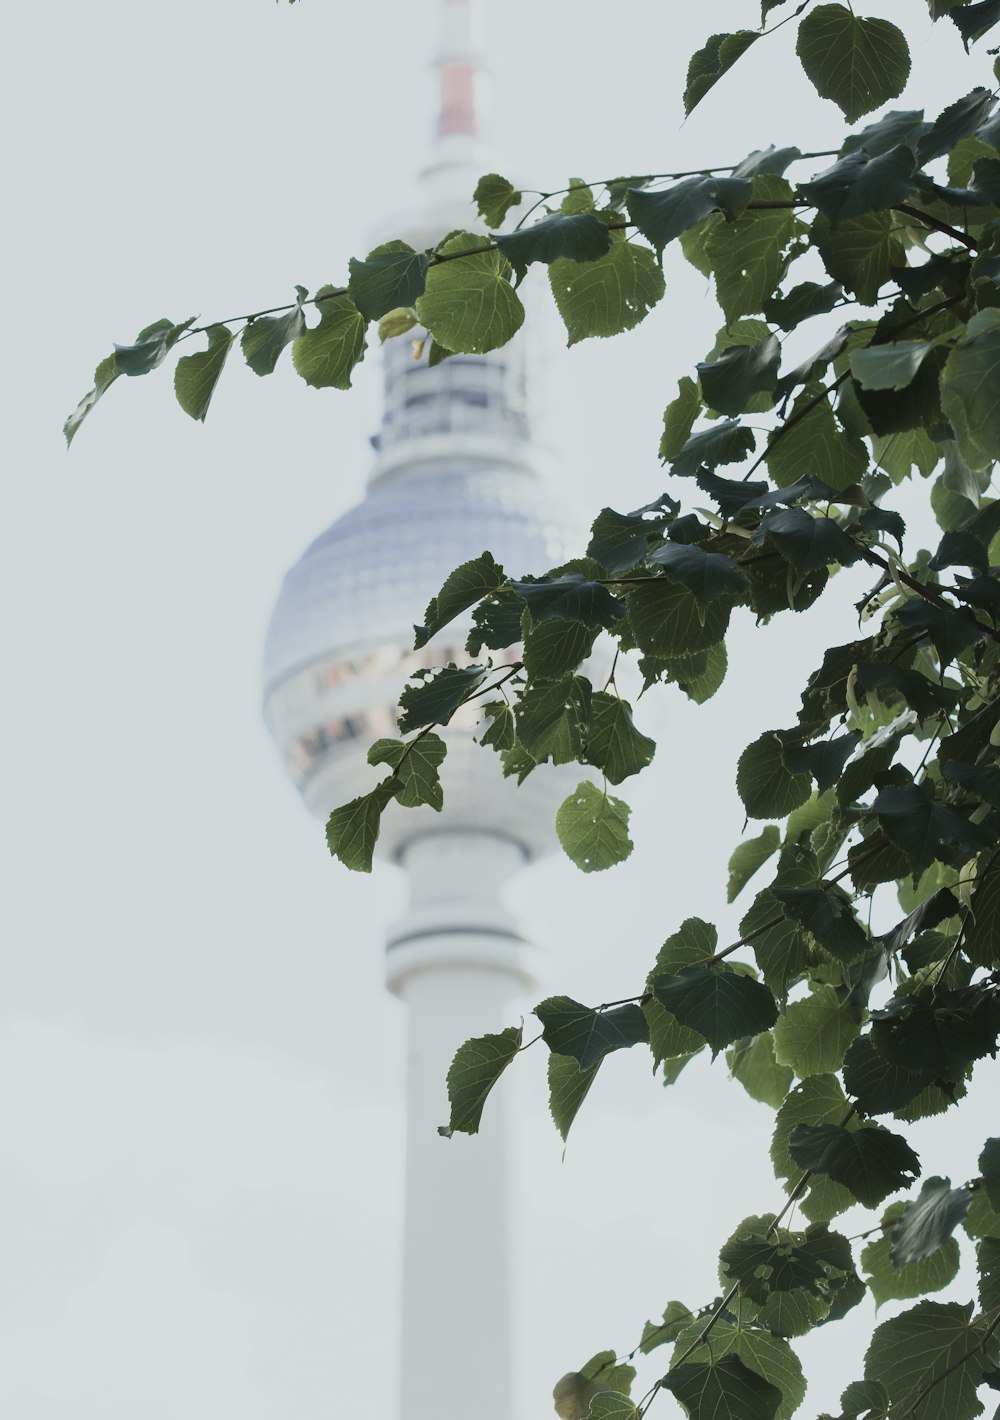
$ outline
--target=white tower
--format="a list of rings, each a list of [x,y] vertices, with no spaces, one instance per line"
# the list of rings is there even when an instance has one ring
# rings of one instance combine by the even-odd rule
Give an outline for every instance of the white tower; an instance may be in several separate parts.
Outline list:
[[[372,786],[379,775],[366,764],[366,749],[375,738],[395,733],[395,702],[406,676],[419,666],[462,661],[469,621],[453,623],[418,654],[412,651],[412,627],[451,569],[488,548],[513,576],[557,565],[578,544],[578,527],[548,493],[542,458],[530,439],[523,343],[483,357],[454,356],[432,368],[413,356],[411,337],[401,337],[384,348],[384,411],[366,498],[314,541],[286,578],[274,611],[263,658],[265,716],[287,769],[318,818]],[[409,910],[387,935],[387,983],[408,1007],[406,1203],[401,1420],[511,1420],[506,1168],[500,1100],[490,1100],[482,1134],[445,1141],[436,1130],[447,1118],[445,1076],[453,1052],[464,1039],[511,1024],[510,1002],[534,985],[533,949],[503,900],[503,883],[523,865],[552,850],[554,809],[571,787],[563,773],[541,768],[519,790],[501,777],[495,754],[474,745],[469,721],[448,727],[443,813],[389,806],[376,851],[403,868],[412,883]],[[475,220],[470,195],[482,171],[480,91],[483,79],[479,0],[444,0],[444,41],[439,57],[440,105],[431,162],[421,181],[424,209],[389,232],[422,247]]]

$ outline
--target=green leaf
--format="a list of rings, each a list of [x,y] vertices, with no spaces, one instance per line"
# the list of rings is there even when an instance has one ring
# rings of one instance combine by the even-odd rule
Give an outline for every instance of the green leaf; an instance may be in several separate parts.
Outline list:
[[[522,194],[507,179],[496,173],[490,173],[480,177],[473,195],[479,214],[490,228],[499,227],[503,222],[509,210],[522,202]]]
[[[705,402],[712,408],[726,415],[738,415],[745,411],[758,393],[774,394],[781,351],[777,337],[769,335],[750,346],[735,346],[728,349],[716,361],[699,363],[697,367]]]
[[[553,1051],[549,1056],[548,1066],[549,1108],[554,1123],[564,1143],[567,1139],[569,1130],[592,1085],[601,1061],[597,1060],[588,1070],[581,1069],[577,1060],[571,1056],[559,1054]]]
[[[794,1079],[793,1071],[786,1066],[779,1065],[775,1058],[772,1032],[763,1032],[755,1037],[737,1042],[727,1050],[726,1057],[732,1076],[740,1082],[751,1097],[776,1109],[782,1104]]]
[[[100,362],[95,371],[93,388],[85,395],[63,425],[63,431],[68,448],[81,424],[103,395],[119,376],[121,372],[117,367],[115,355],[112,354]]]
[[[995,1342],[982,1350],[983,1327],[969,1324],[973,1305],[924,1301],[877,1327],[865,1357],[865,1375],[882,1383],[889,1395],[893,1413],[902,1413],[920,1397],[919,1420],[973,1420],[983,1409],[975,1393],[995,1353]]]
[[[487,1097],[507,1067],[519,1052],[522,1041],[522,1028],[510,1027],[497,1034],[489,1034],[466,1041],[455,1054],[447,1075],[447,1087],[451,1110],[447,1133],[478,1134],[483,1108]]]
[[[553,1390],[554,1409],[561,1420],[586,1420],[591,1413],[591,1401],[607,1390],[607,1383],[603,1381],[596,1381],[582,1372],[569,1372],[559,1379]]]
[[[752,818],[782,818],[809,798],[811,785],[808,776],[792,774],[785,766],[782,741],[777,732],[769,731],[761,736],[744,750],[738,761],[736,787],[748,815]]]
[[[335,294],[335,287],[323,286],[314,299],[321,312],[320,323],[293,342],[292,358],[295,371],[313,388],[335,388],[345,390],[351,388],[351,374],[355,366],[362,358],[366,347],[364,318],[348,295]]]
[[[395,795],[403,807],[416,807],[426,804],[439,811],[443,808],[443,793],[438,772],[447,752],[445,742],[438,736],[429,732],[408,745],[405,741],[384,738],[375,742],[368,751],[368,763],[372,765],[386,763],[394,767],[399,785]]]
[[[440,592],[428,603],[423,626],[414,626],[416,650],[423,647],[434,635],[457,616],[491,592],[503,586],[507,580],[502,568],[486,550],[477,558],[464,563],[448,575]]]
[[[510,284],[511,267],[499,251],[485,249],[483,237],[461,232],[450,236],[438,249],[439,261],[427,270],[424,294],[416,300],[416,309],[420,321],[449,352],[481,354],[505,345],[523,324],[524,308]]]
[[[969,987],[945,991],[924,989],[911,995],[895,997],[883,1009],[873,1012],[872,1043],[885,1057],[909,1070],[927,1070],[943,1081],[962,1082],[969,1065],[978,1059],[995,1054],[1000,1026],[1000,1005],[980,983]]]
[[[915,340],[868,346],[854,351],[850,357],[851,373],[863,388],[875,390],[901,390],[913,382],[925,358],[934,347],[931,342]]]
[[[633,845],[628,835],[629,806],[621,800],[602,792],[589,781],[582,781],[560,807],[556,816],[556,832],[563,849],[575,864],[584,872],[602,871],[623,861],[630,855]]]
[[[964,1222],[964,1229],[971,1238],[1000,1239],[1000,1213],[992,1209],[984,1189],[974,1186],[972,1204]]]
[[[729,874],[727,893],[727,902],[732,903],[753,876],[779,849],[781,838],[780,832],[776,825],[770,824],[756,837],[742,842],[731,855],[728,866]]]
[[[745,1365],[737,1356],[730,1354],[715,1364],[701,1364],[689,1362],[671,1369],[660,1384],[673,1394],[691,1420],[774,1420],[782,1401],[782,1392]]]
[[[425,252],[416,252],[406,241],[394,240],[378,246],[362,261],[352,258],[349,263],[350,276],[347,292],[362,315],[368,320],[379,320],[390,311],[403,307],[413,307],[423,291],[429,259]]]
[[[660,460],[669,461],[677,458],[690,436],[695,421],[703,405],[697,383],[688,376],[682,376],[678,383],[678,395],[665,409],[663,419],[663,430],[659,450]]]
[[[566,674],[557,680],[534,683],[523,691],[515,711],[518,738],[535,761],[539,763],[550,758],[557,765],[581,758],[592,723],[591,683],[582,677]]]
[[[733,1042],[769,1029],[777,1018],[777,1008],[772,993],[762,984],[723,966],[690,966],[671,976],[658,976],[651,982],[656,1000],[676,1017],[679,1023],[697,1032],[707,1040],[714,1053]]]
[[[712,35],[703,47],[693,55],[689,63],[684,98],[685,114],[689,116],[695,107],[714,85],[736,62],[760,36],[758,32],[743,30],[737,32]]]
[[[645,1322],[642,1338],[639,1349],[646,1356],[661,1345],[673,1342],[692,1318],[692,1311],[679,1301],[671,1300],[664,1311],[660,1322]]]
[[[900,1201],[890,1205],[882,1217],[882,1234],[862,1250],[860,1262],[869,1289],[878,1307],[888,1300],[907,1300],[940,1290],[954,1280],[959,1268],[960,1257],[958,1243],[952,1238],[947,1240],[932,1253],[919,1260],[900,1265],[893,1264],[890,1254],[890,1245],[900,1218],[910,1205]]]
[[[587,744],[586,761],[601,769],[608,781],[617,785],[626,778],[639,772],[650,764],[655,752],[655,742],[638,731],[634,725],[630,704],[615,695],[604,692],[595,692],[593,699],[594,724]]]
[[[555,302],[566,328],[569,347],[586,338],[612,336],[637,326],[664,295],[665,287],[663,275],[652,253],[646,248],[625,240],[621,234],[615,232],[610,250],[601,259],[590,262],[562,260],[554,261],[549,268],[549,279]]]
[[[400,730],[405,734],[429,724],[446,724],[455,712],[482,684],[489,672],[486,667],[475,665],[462,668],[451,664],[435,672],[419,671],[413,677],[421,683],[405,687],[400,696],[401,713],[398,722]]]
[[[209,343],[207,350],[179,359],[175,371],[174,386],[176,397],[182,409],[194,419],[204,421],[213,394],[235,336],[225,325],[212,325],[206,331]]]
[[[650,554],[647,560],[650,564],[663,568],[670,579],[687,588],[702,605],[722,597],[743,596],[749,585],[747,575],[732,559],[721,554],[709,552],[696,544],[668,543]]]
[[[709,649],[724,638],[732,609],[726,600],[718,600],[702,605],[693,594],[684,587],[663,578],[651,578],[639,585],[632,587],[627,597],[629,624],[637,646],[643,652],[653,657],[676,658]]]
[[[637,1420],[639,1413],[635,1406],[626,1396],[612,1391],[596,1395],[591,1402],[588,1414],[589,1420]]]
[[[630,190],[627,195],[627,211],[638,230],[652,245],[661,257],[665,246],[696,226],[713,212],[722,211],[730,221],[744,210],[753,193],[752,183],[744,178],[707,175],[685,178],[660,191]]]
[[[510,581],[509,586],[526,604],[534,621],[541,622],[551,619],[582,622],[591,628],[610,627],[625,614],[625,605],[600,582],[591,579],[578,572],[573,572],[554,578],[547,578],[534,581]]]
[[[516,733],[513,713],[509,705],[502,701],[484,704],[482,708],[483,714],[490,722],[487,728],[479,737],[479,743],[494,748],[499,752],[512,750],[516,742]]]
[[[1000,1240],[987,1238],[980,1241],[977,1245],[977,1254],[979,1277],[979,1292],[981,1311],[990,1313],[1000,1310]]]
[[[379,320],[377,329],[380,342],[384,344],[388,340],[406,334],[418,324],[416,313],[411,307],[401,307],[389,311]]]
[[[844,292],[836,281],[824,284],[808,281],[799,284],[786,293],[766,300],[762,308],[765,319],[789,332],[797,327],[800,323],[817,315],[827,313],[834,309]]]
[[[925,1180],[917,1198],[906,1206],[896,1222],[891,1235],[890,1258],[893,1265],[898,1267],[928,1259],[950,1240],[955,1229],[968,1213],[972,1198],[968,1187],[951,1188],[950,1178],[932,1177]]]
[[[728,323],[740,316],[760,311],[765,300],[773,295],[785,271],[788,246],[802,227],[792,207],[793,190],[785,179],[764,173],[753,180],[753,200],[760,203],[789,204],[747,210],[732,223],[716,222],[706,236],[704,247],[706,257],[715,277],[717,296]]]
[[[776,1023],[773,1030],[775,1059],[780,1064],[791,1067],[801,1079],[810,1075],[835,1073],[841,1066],[847,1047],[860,1031],[860,1011],[839,999],[838,991],[832,986],[818,985],[809,997],[791,1002]]]
[[[271,374],[283,349],[306,331],[306,324],[302,306],[308,294],[307,288],[296,286],[297,298],[291,310],[280,315],[256,317],[244,328],[241,339],[241,348],[247,364],[259,377]]]
[[[917,189],[916,160],[911,149],[901,143],[883,153],[873,156],[862,149],[853,150],[812,181],[801,185],[800,192],[834,224],[876,211],[883,211],[906,200]]]
[[[557,1055],[571,1057],[582,1071],[589,1071],[598,1065],[608,1053],[649,1041],[645,1018],[638,1006],[630,1004],[603,1011],[595,1011],[566,996],[554,996],[540,1003],[533,1011],[543,1025],[543,1036],[551,1051]]]
[[[906,855],[914,873],[922,873],[935,858],[948,858],[950,845],[967,854],[971,854],[988,845],[979,828],[953,809],[928,797],[921,788],[911,784],[904,787],[889,787],[881,790],[872,807],[888,839]]]
[[[671,463],[671,472],[677,476],[698,475],[703,469],[713,469],[718,466],[741,461],[755,448],[755,439],[752,429],[733,420],[726,420],[690,436]],[[748,485],[747,497],[751,491]]]
[[[834,786],[841,777],[845,766],[858,744],[861,734],[852,731],[832,739],[805,746],[786,746],[784,750],[785,764],[794,773],[808,773],[815,779],[818,791],[822,793]]]
[[[841,4],[827,4],[810,11],[799,26],[796,48],[803,69],[821,97],[833,100],[851,123],[901,93],[909,77],[910,58],[905,36],[896,26],[882,19],[857,17]]]
[[[851,897],[834,883],[800,887],[774,886],[770,891],[787,915],[793,918],[809,932],[821,946],[837,960],[849,965],[863,956],[870,946],[868,936],[855,917]]]
[[[845,432],[838,423],[828,400],[824,397],[815,402],[819,391],[809,386],[799,395],[785,423],[771,437],[765,456],[769,474],[778,487],[789,488],[804,476],[816,478],[833,490],[845,490],[858,483],[868,467],[868,452],[862,440]]]
[[[664,525],[664,518],[650,520],[638,513],[622,515],[609,508],[603,508],[594,521],[586,555],[596,560],[609,575],[628,571],[645,558],[650,536],[661,530]]]
[[[788,1420],[801,1403],[806,1390],[806,1384],[798,1358],[786,1341],[757,1326],[745,1324],[736,1325],[720,1320],[713,1328],[711,1336],[711,1354],[716,1361],[728,1355],[735,1356],[754,1373],[781,1391],[782,1400],[774,1420]],[[687,1346],[704,1323],[700,1321],[678,1339],[677,1353]]]
[[[379,835],[382,812],[394,796],[396,785],[392,778],[384,781],[368,794],[361,796],[334,810],[329,817],[326,828],[327,845],[331,854],[336,857],[348,868],[354,871],[371,872],[374,847]]]
[[[949,16],[960,32],[967,53],[969,46],[984,35],[1000,21],[1000,0],[979,0],[979,2],[950,9]]]
[[[568,672],[575,670],[591,653],[597,632],[580,621],[546,620],[539,625],[527,624],[524,628],[522,657],[525,669],[531,681],[559,678]]]
[[[986,1195],[995,1211],[1000,1212],[1000,1138],[990,1138],[986,1142],[978,1160]]]
[[[531,263],[549,264],[560,259],[582,262],[595,262],[611,249],[612,235],[605,223],[592,213],[582,212],[570,214],[557,213],[518,231],[494,237],[497,245],[521,281]]]
[[[890,280],[893,266],[904,265],[904,247],[888,213],[873,213],[841,223],[834,229],[824,215],[818,215],[813,224],[814,243],[830,276],[855,295],[862,304],[870,305],[874,303],[882,286]]]
[[[828,1176],[848,1189],[858,1201],[869,1207],[875,1207],[891,1193],[909,1184],[920,1172],[918,1157],[902,1137],[875,1126],[867,1126],[851,1131],[840,1125],[826,1123],[816,1125],[800,1124],[793,1129],[789,1137],[788,1146],[791,1157],[801,1168]]]
[[[911,1071],[893,1062],[879,1052],[872,1043],[870,1036],[866,1035],[854,1041],[845,1055],[843,1075],[845,1088],[856,1100],[860,1110],[868,1116],[898,1111],[915,1099],[934,1081],[930,1072]]]
[[[955,345],[947,359],[940,382],[942,409],[954,428],[962,455],[973,468],[982,468],[1000,455],[1000,403],[996,398],[997,383],[1000,378],[1000,310],[990,309],[979,313],[969,322],[964,338]]]

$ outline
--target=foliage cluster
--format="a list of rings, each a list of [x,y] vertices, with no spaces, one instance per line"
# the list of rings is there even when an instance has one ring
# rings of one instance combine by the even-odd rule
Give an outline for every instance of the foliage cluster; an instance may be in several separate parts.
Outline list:
[[[512,579],[488,552],[452,572],[416,630],[418,647],[471,611],[468,663],[421,674],[401,695],[400,740],[378,741],[368,758],[389,771],[369,793],[334,811],[326,831],[331,852],[349,867],[367,871],[387,804],[441,807],[442,726],[471,699],[483,704],[481,743],[520,781],[545,762],[588,766],[556,818],[560,843],[584,872],[608,869],[630,853],[628,804],[610,792],[654,758],[612,676],[596,689],[586,672],[598,636],[637,661],[645,690],[672,684],[700,704],[722,685],[730,622],[808,614],[840,567],[871,567],[856,637],[827,649],[803,687],[798,711],[744,749],[735,776],[747,817],[760,825],[730,858],[730,902],[767,866],[771,879],[751,897],[736,941],[720,947],[714,924],[691,918],[672,931],[631,999],[593,1008],[559,995],[535,1007],[549,1060],[551,1113],[564,1139],[608,1054],[644,1047],[669,1085],[697,1053],[721,1054],[748,1093],[777,1110],[771,1160],[787,1195],[776,1213],[745,1219],[719,1251],[720,1296],[704,1305],[672,1301],[628,1356],[602,1352],[555,1387],[561,1420],[631,1420],[667,1391],[693,1420],[786,1420],[806,1391],[791,1340],[843,1316],[867,1295],[916,1303],[875,1328],[862,1376],[844,1390],[840,1420],[971,1420],[983,1411],[982,1389],[1000,1385],[1000,1139],[986,1139],[975,1179],[925,1178],[904,1126],[960,1107],[976,1062],[996,1055],[1000,1023],[1000,505],[989,489],[1000,446],[1000,116],[991,87],[977,86],[936,115],[894,109],[851,131],[829,155],[772,147],[717,171],[613,178],[544,194],[505,230],[526,197],[497,173],[483,177],[474,196],[490,234],[453,231],[427,252],[393,241],[350,263],[349,280],[285,307],[206,327],[207,348],[178,361],[174,386],[183,409],[201,420],[235,341],[256,374],[270,374],[287,344],[296,370],[311,385],[347,388],[373,322],[383,340],[418,331],[418,357],[434,362],[503,346],[526,318],[517,287],[530,266],[543,264],[570,342],[629,331],[664,297],[663,252],[673,242],[713,285],[724,320],[714,345],[666,407],[660,450],[670,489],[639,510],[602,509],[583,556],[543,574]],[[763,0],[761,29],[713,36],[691,61],[684,101],[688,112],[763,34],[797,21],[796,52],[814,87],[854,124],[901,93],[910,69],[906,38],[895,25],[836,3],[800,7],[766,31],[783,0]],[[525,1045],[517,1028],[463,1044],[449,1072],[450,1131],[477,1132],[488,1092]],[[93,389],[66,424],[68,439],[117,376],[149,373],[195,326],[158,321],[99,365]],[[941,534],[935,551],[910,554],[892,490],[915,476],[924,482]],[[1000,0],[929,0],[931,16],[957,26],[967,49],[1000,22]],[[976,1249],[979,1295],[965,1304],[928,1299],[958,1274],[960,1228]],[[856,1242],[830,1225],[854,1205],[876,1210],[921,1178],[919,1190],[890,1204]],[[632,1398],[633,1358],[672,1347],[662,1378],[640,1399]],[[815,330],[808,357],[784,369],[782,340]]]

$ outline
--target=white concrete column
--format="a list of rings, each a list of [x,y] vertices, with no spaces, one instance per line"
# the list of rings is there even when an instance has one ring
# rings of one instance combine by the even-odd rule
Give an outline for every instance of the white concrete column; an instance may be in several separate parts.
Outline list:
[[[441,1138],[437,1127],[448,1122],[446,1074],[454,1052],[465,1039],[518,1023],[509,1003],[533,985],[532,952],[501,900],[501,881],[525,861],[514,843],[486,834],[437,833],[415,842],[402,856],[414,890],[411,910],[390,934],[387,956],[388,983],[408,1006],[406,1202],[404,1262],[401,1420],[512,1420],[506,1121],[499,1089],[488,1101],[480,1134]]]

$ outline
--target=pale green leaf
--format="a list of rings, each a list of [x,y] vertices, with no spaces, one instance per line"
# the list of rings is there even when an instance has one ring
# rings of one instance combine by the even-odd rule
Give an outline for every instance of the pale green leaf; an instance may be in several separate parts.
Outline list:
[[[598,789],[592,782],[584,780],[561,805],[556,815],[556,832],[563,849],[575,864],[585,872],[602,871],[623,861],[630,855],[633,845],[628,833],[630,810],[626,803]]]
[[[320,322],[295,341],[292,347],[292,357],[295,370],[308,385],[317,388],[335,388],[345,390],[351,387],[351,375],[355,366],[362,358],[366,347],[365,336],[366,322],[349,296],[337,293],[332,286],[324,286],[314,299],[320,312]]]
[[[447,1074],[447,1087],[451,1109],[448,1132],[478,1133],[485,1100],[504,1071],[520,1050],[523,1030],[519,1027],[510,1027],[497,1034],[488,1034],[465,1042],[456,1053]]]
[[[416,301],[416,311],[421,322],[448,351],[481,354],[505,345],[524,323],[524,308],[510,283],[511,267],[499,252],[488,248],[484,238],[470,233],[456,233],[445,241],[438,250],[439,261],[428,268],[424,294]]]

